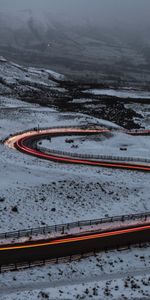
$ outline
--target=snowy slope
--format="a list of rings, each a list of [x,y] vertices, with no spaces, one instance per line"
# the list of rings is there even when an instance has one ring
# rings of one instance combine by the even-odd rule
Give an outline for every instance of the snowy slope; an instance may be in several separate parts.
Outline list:
[[[7,231],[81,220],[129,213],[150,211],[150,198],[149,173],[107,169],[94,167],[59,164],[31,157],[12,149],[8,148],[0,142],[0,232]],[[94,258],[90,257],[77,262],[65,263],[12,273],[0,274],[0,300],[9,300],[38,299],[43,299],[48,294],[49,299],[91,299],[110,299],[122,299],[122,294],[128,299],[141,299],[141,297],[149,297],[150,293],[149,284],[149,248],[135,248],[121,252],[116,251],[97,254]],[[11,134],[39,126],[43,127],[60,126],[85,125],[93,123],[116,128],[115,124],[78,113],[61,113],[54,108],[45,108],[36,104],[23,102],[14,97],[6,96],[0,96],[0,139],[3,140]],[[132,142],[122,134],[112,137],[103,141],[95,142],[89,140],[81,145],[81,140],[77,140],[80,149],[85,149],[87,145],[91,152],[93,146],[95,150],[105,151],[106,147],[113,154],[121,143],[130,143],[130,153],[133,154],[136,148],[140,146],[139,152],[144,156],[149,155],[149,146],[148,137],[132,138]],[[19,80],[29,80],[38,84],[44,83],[49,85],[47,70],[42,71],[42,76],[40,70],[28,69],[3,61],[0,65],[1,75],[8,85],[14,84]],[[59,139],[55,142],[54,138],[55,147],[59,143],[62,148],[66,147],[65,140]],[[138,284],[139,288],[134,288],[134,283]],[[11,87],[2,84],[6,89]],[[124,288],[127,280],[128,287]],[[49,83],[55,87],[54,82]]]
[[[8,83],[16,83],[18,79],[19,80],[23,80],[30,83],[32,80],[32,82],[36,82],[40,84],[50,84],[51,82],[48,77],[48,75],[51,75],[51,80],[54,79],[60,80],[60,81],[65,79],[65,76],[62,75],[51,70],[39,69],[31,67],[23,67],[20,65],[13,62],[9,61],[5,58],[2,55],[0,58],[0,77]]]
[[[89,92],[95,95],[99,95],[114,96],[119,98],[123,98],[128,99],[126,98],[139,99],[149,99],[150,101],[150,92],[144,92],[136,90],[121,90],[105,89],[100,89],[102,90],[96,89],[92,89],[94,90],[88,90],[84,92]]]

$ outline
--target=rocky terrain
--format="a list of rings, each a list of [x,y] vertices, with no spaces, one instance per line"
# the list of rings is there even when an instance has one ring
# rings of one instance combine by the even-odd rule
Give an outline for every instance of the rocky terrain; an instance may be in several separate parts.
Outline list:
[[[83,82],[76,81],[52,71],[41,68],[24,67],[9,61],[1,57],[0,62],[0,95],[2,96],[13,97],[20,100],[31,103],[36,103],[46,107],[55,107],[61,112],[78,112],[87,114],[91,116],[104,119],[115,122],[122,127],[130,129],[135,128],[139,128],[139,124],[134,120],[142,117],[142,115],[135,111],[134,107],[127,108],[124,102],[124,99],[112,96],[94,95],[89,92],[85,92],[85,89],[96,87],[103,88],[109,86],[101,82],[96,84],[91,82],[81,83]],[[129,103],[131,99],[128,99]]]

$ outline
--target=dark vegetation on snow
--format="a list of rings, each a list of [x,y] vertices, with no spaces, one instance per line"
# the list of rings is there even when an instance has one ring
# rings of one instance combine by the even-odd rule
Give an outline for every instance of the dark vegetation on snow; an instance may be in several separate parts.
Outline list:
[[[4,87],[0,91],[0,95],[5,95],[17,98],[30,103],[37,103],[42,106],[49,107],[53,107],[57,108],[61,112],[78,112],[90,115],[99,118],[108,120],[114,122],[123,127],[129,129],[135,128],[139,128],[139,124],[135,123],[134,118],[138,118],[143,117],[138,114],[132,109],[126,108],[123,100],[117,98],[112,96],[104,96],[92,95],[88,92],[84,92],[85,89],[109,87],[106,84],[100,83],[81,82],[69,81],[65,80],[57,81],[57,86],[51,86],[51,80],[49,86],[44,85],[39,83],[20,80],[18,78],[17,83],[9,83],[4,80],[1,76],[0,78],[0,84]],[[65,90],[63,92],[57,88],[64,88]],[[128,99],[129,102],[133,99]],[[52,80],[51,76],[49,79]]]

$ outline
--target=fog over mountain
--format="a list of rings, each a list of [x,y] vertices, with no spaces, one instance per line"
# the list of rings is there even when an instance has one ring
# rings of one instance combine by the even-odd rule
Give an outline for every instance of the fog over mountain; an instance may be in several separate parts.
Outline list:
[[[149,0],[94,0],[39,0],[12,0],[0,0],[1,12],[8,12],[12,14],[16,15],[20,14],[22,10],[32,10],[32,12],[37,14],[40,17],[42,14],[49,13],[55,14],[56,18],[61,16],[66,17],[71,20],[73,19],[77,21],[81,19],[89,18],[95,23],[111,23],[111,22],[115,23],[119,20],[125,22],[126,24],[131,23],[138,23],[140,26],[142,21],[146,24],[150,24],[149,17],[150,4]]]
[[[111,73],[113,77],[123,80],[128,78],[135,80],[139,80],[141,76],[145,80],[149,80],[150,54],[150,20],[149,16],[150,8],[150,0],[49,0],[0,0],[0,53],[10,58],[27,64],[44,65],[52,67],[57,70],[73,74],[78,76],[87,73],[92,76],[96,73],[98,77],[104,77]]]

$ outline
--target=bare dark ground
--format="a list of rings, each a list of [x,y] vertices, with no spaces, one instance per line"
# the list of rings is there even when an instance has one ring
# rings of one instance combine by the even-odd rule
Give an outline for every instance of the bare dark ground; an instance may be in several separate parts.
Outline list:
[[[4,79],[0,78],[0,83],[7,88],[6,91],[0,92],[1,95],[7,95],[7,97],[11,96],[26,102],[33,103],[37,103],[42,106],[49,107],[54,107],[61,112],[66,112],[83,113],[95,117],[108,120],[113,122],[128,129],[138,128],[140,127],[134,120],[134,118],[141,118],[143,117],[132,109],[126,108],[123,101],[115,97],[105,96],[96,96],[89,93],[84,93],[84,88],[93,88],[98,87],[100,88],[109,87],[103,84],[87,83],[83,83],[75,82],[71,81],[57,82],[55,87],[47,86],[33,82],[30,82],[30,89],[26,89],[23,87],[29,87],[29,82],[23,81],[18,80],[17,84],[11,84],[6,83]],[[65,92],[61,92],[61,91],[57,89],[58,87],[65,88]]]

